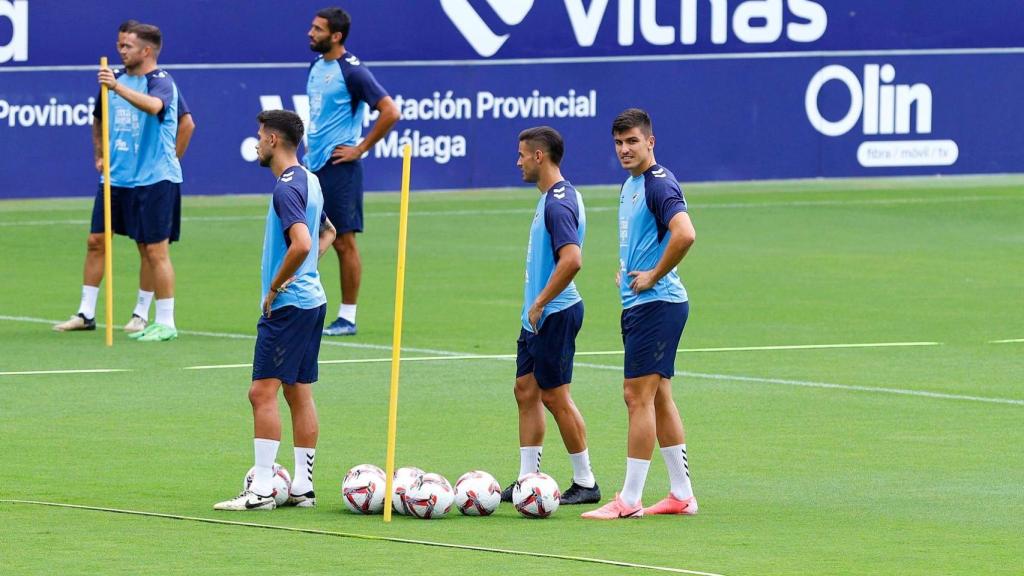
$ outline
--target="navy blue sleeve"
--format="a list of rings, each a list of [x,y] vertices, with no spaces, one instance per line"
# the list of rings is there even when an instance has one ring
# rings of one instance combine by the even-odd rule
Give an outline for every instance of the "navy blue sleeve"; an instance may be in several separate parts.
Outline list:
[[[371,72],[355,60],[355,65],[351,62],[343,69],[345,82],[352,99],[353,110],[361,102],[367,102],[371,108],[376,108],[381,99],[388,96],[387,92],[377,81]]]
[[[670,221],[677,214],[688,210],[681,190],[677,182],[671,178],[662,178],[647,176],[645,191],[646,203],[648,208],[654,216],[659,228],[659,236],[662,228],[667,230]]]
[[[174,87],[173,80],[164,71],[158,71],[149,75],[147,84],[148,88],[148,95],[160,99],[162,103],[162,107],[157,116],[162,123],[169,104],[174,96]]]
[[[570,187],[568,191],[573,195],[571,202],[568,193],[561,199],[549,194],[545,206],[545,226],[551,238],[551,246],[556,262],[558,258],[558,251],[563,247],[569,244],[580,245],[578,230],[579,221],[577,207],[575,201],[575,193]]]
[[[178,95],[178,117],[179,119],[186,115],[190,115],[191,113],[189,108],[185,100],[183,95],[179,88]]]
[[[274,209],[281,223],[281,230],[284,235],[286,245],[290,245],[290,238],[288,231],[291,226],[297,223],[305,224],[306,194],[296,183],[279,181],[273,192],[273,203]]]

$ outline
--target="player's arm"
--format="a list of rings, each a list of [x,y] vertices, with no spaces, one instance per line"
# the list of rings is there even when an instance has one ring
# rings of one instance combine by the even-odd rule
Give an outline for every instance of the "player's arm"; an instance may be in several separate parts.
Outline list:
[[[94,148],[94,161],[97,172],[103,172],[102,126],[100,121],[97,117],[92,124],[92,140]]]
[[[664,252],[654,269],[646,271],[632,271],[627,274],[632,278],[630,288],[636,293],[650,289],[664,276],[678,265],[688,252],[695,240],[695,231],[690,218],[687,212],[679,212],[672,217],[668,225],[670,237]]]
[[[296,222],[289,227],[287,232],[290,242],[282,263],[271,283],[270,290],[265,296],[263,309],[266,316],[270,317],[272,304],[278,293],[285,290],[287,286],[294,278],[295,273],[308,255],[312,248],[312,241],[309,229],[304,222]]]
[[[195,128],[195,124],[190,113],[180,116],[178,121],[178,125],[176,137],[176,154],[177,158],[181,159],[187,150]]]
[[[160,98],[139,92],[122,85],[116,79],[112,70],[108,68],[101,68],[98,74],[99,83],[106,86],[116,94],[128,101],[131,105],[148,114],[155,115],[159,114],[164,108],[164,103]]]
[[[582,266],[582,254],[579,244],[567,244],[558,249],[558,261],[546,285],[532,304],[528,312],[528,318],[531,325],[537,331],[537,324],[542,316],[544,307],[560,294],[573,280]]]
[[[318,257],[319,259],[327,251],[336,239],[336,229],[324,213],[320,226],[319,236]]]

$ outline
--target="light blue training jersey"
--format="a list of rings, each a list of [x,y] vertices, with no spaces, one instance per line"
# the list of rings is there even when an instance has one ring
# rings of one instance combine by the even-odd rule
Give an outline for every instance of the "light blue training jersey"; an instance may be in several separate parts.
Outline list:
[[[295,274],[295,280],[288,285],[285,291],[277,295],[272,305],[272,311],[287,305],[305,309],[312,309],[326,304],[326,296],[318,272],[318,242],[320,226],[324,219],[322,191],[317,176],[300,166],[296,165],[284,171],[275,186],[268,211],[265,232],[261,270],[262,288],[260,303],[271,288],[272,283],[282,264],[290,243],[288,228],[297,223],[305,223],[309,230],[313,247]]]
[[[521,315],[522,328],[532,333],[527,311],[547,284],[557,264],[559,250],[567,244],[576,244],[582,249],[586,225],[586,218],[582,195],[567,181],[563,180],[555,184],[539,199],[531,227],[526,259],[526,273],[524,291],[524,302]],[[546,305],[538,324],[538,330],[549,315],[566,309],[582,300],[573,281],[557,296]]]
[[[636,294],[629,287],[632,280],[627,274],[632,271],[644,271],[654,269],[664,253],[670,238],[668,225],[673,216],[688,209],[681,189],[674,175],[664,167],[656,164],[639,176],[631,177],[623,184],[620,194],[619,223],[619,249],[620,293],[623,309],[654,301],[687,302],[687,294],[675,268],[665,275],[650,289]]]
[[[307,128],[307,152],[303,160],[304,165],[312,171],[320,170],[329,160],[332,150],[338,145],[355,146],[361,137],[362,126],[367,107],[376,107],[379,101],[388,95],[371,73],[353,53],[347,53],[339,59],[329,61],[320,56],[310,66],[307,82],[307,93],[309,100],[309,120]]]

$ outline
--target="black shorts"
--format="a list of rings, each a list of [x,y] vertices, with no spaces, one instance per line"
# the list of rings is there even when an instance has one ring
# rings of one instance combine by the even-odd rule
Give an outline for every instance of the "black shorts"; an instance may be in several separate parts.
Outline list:
[[[679,342],[688,317],[689,306],[688,302],[676,303],[655,301],[639,305],[623,310],[621,318],[622,336],[625,350],[624,369],[625,379],[636,378],[657,373],[668,379],[673,377],[676,354]]]
[[[132,204],[133,200],[133,188],[111,186],[111,215],[112,233],[133,237],[135,230],[135,221]],[[90,230],[94,234],[103,233],[105,229],[104,216],[103,184],[100,184],[94,202]]]
[[[171,242],[178,241],[180,236],[181,206],[180,184],[164,180],[150,185],[134,187],[132,206],[135,223],[135,230],[132,237],[138,244],[155,244],[167,240]]]
[[[312,383],[318,380],[318,360],[322,331],[326,313],[326,304],[314,309],[302,309],[295,306],[284,306],[273,310],[269,319],[262,314],[257,325],[257,340],[254,353],[252,380],[257,380],[269,378],[276,378],[288,385],[299,383]]]
[[[324,200],[324,210],[339,235],[348,232],[363,232],[363,174],[361,160],[333,165],[330,160],[321,169],[315,172],[320,184]]]
[[[572,382],[573,366],[575,350],[575,339],[581,328],[584,315],[584,305],[581,301],[566,309],[549,315],[545,320],[539,332],[535,334],[522,328],[517,343],[517,378],[533,373],[541,389],[552,389]]]

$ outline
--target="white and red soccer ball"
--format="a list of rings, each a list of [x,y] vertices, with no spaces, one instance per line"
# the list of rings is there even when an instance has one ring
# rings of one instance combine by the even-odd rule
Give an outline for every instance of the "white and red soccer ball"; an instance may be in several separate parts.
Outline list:
[[[273,471],[274,475],[272,479],[273,496],[277,506],[282,506],[287,501],[292,480],[287,470],[279,464],[275,462],[273,465]],[[256,469],[254,465],[246,474],[243,480],[243,490],[249,490],[254,479]]]
[[[402,515],[409,515],[405,505],[405,496],[409,489],[419,482],[421,478],[425,473],[422,469],[414,467],[402,467],[395,471],[392,482],[392,506],[394,511]]]
[[[492,514],[500,504],[501,489],[499,484],[491,474],[483,471],[471,471],[462,475],[457,481],[454,488],[454,504],[461,513],[468,516],[487,516]]]
[[[558,509],[561,495],[556,481],[546,474],[537,472],[524,475],[514,485],[512,497],[515,508],[524,516],[528,518],[546,518],[552,514]]]
[[[353,512],[364,514],[377,514],[383,511],[386,488],[386,480],[385,473],[377,466],[370,464],[362,464],[350,469],[342,481],[342,499],[347,508]]]
[[[440,518],[446,515],[452,506],[454,499],[454,492],[449,482],[440,474],[428,473],[421,476],[419,480],[406,491],[403,498],[403,503],[408,514],[417,518],[428,519]]]

